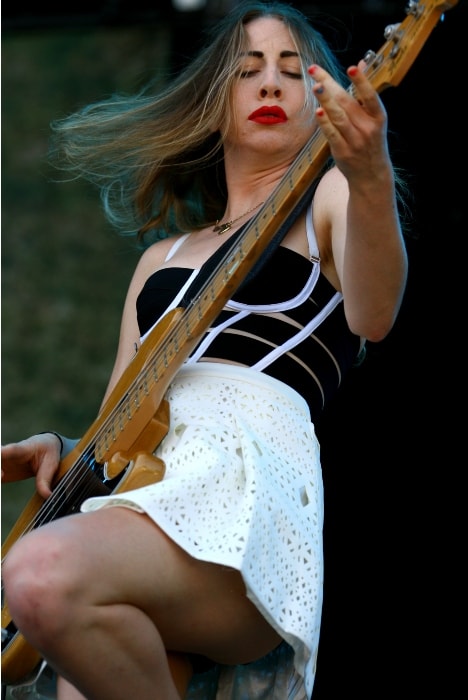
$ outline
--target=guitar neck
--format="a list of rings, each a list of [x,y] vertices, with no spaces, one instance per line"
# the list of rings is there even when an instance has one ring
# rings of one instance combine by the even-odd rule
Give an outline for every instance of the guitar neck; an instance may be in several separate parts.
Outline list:
[[[94,429],[85,438],[87,445],[92,440],[96,442],[96,457],[100,462],[107,461],[114,451],[128,452],[142,427],[150,420],[175,374],[198,342],[205,331],[218,315],[265,250],[281,226],[304,197],[329,156],[328,143],[321,132],[317,131],[314,136],[298,156],[288,175],[266,201],[261,210],[243,231],[241,238],[234,243],[198,293],[184,308],[180,307],[170,312],[154,326],[109,398],[99,419],[100,427],[96,436]]]
[[[107,460],[115,450],[127,451],[133,443],[135,437],[155,412],[172,378],[210,325],[259,259],[278,231],[309,192],[312,184],[321,172],[330,155],[329,145],[321,130],[317,129],[274,191],[229,250],[193,300],[184,308],[179,308],[169,314],[154,327],[110,396],[99,419],[97,432],[92,428],[86,440],[96,440],[98,460]],[[377,53],[368,52],[365,57],[367,77],[377,92],[398,84],[409,69],[443,12],[457,4],[457,0],[440,2],[428,0],[424,3],[409,1],[404,22],[387,27],[384,34],[386,41]]]

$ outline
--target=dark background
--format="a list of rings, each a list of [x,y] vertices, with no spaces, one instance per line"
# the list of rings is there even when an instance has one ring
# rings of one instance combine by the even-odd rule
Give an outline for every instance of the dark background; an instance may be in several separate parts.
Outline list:
[[[366,364],[353,371],[320,427],[326,502],[325,543],[326,577],[324,616],[314,700],[334,700],[350,692],[358,698],[421,698],[436,687],[440,634],[435,631],[444,617],[446,602],[439,592],[444,577],[446,500],[450,498],[456,445],[453,435],[457,421],[453,393],[463,384],[451,334],[464,328],[459,314],[462,276],[458,242],[467,231],[464,166],[466,131],[463,102],[462,47],[466,40],[467,4],[462,0],[438,23],[402,83],[381,93],[389,115],[390,143],[395,163],[406,171],[412,197],[407,239],[411,270],[406,294],[396,326],[382,343],[370,345]],[[49,121],[113,91],[133,91],[156,74],[162,81],[187,61],[202,40],[203,30],[230,6],[219,0],[196,12],[179,12],[168,2],[140,2],[71,2],[59,10],[44,2],[39,10],[24,10],[18,3],[2,2],[2,85],[2,443],[50,428],[77,437],[93,422],[113,363],[124,295],[138,257],[133,240],[117,236],[105,222],[96,192],[81,183],[56,184],[45,163]],[[362,58],[368,49],[379,50],[385,26],[404,20],[404,2],[369,0],[358,2],[291,2],[306,13],[319,10],[324,31],[346,65]],[[6,535],[31,492],[30,483],[2,487],[2,527]],[[437,697],[452,697],[445,684]]]

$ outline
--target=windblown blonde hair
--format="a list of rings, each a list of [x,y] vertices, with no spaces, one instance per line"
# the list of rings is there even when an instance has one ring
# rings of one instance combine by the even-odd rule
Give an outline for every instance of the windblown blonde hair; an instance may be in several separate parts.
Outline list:
[[[321,33],[314,28],[300,11],[280,2],[246,2],[236,7],[212,30],[210,40],[191,63],[166,87],[154,95],[149,87],[132,96],[116,95],[92,104],[65,118],[52,122],[51,159],[60,169],[93,182],[99,188],[107,217],[116,228],[127,234],[138,234],[138,240],[142,243],[149,232],[155,238],[202,228],[222,215],[226,200],[226,189],[223,164],[223,137],[229,126],[231,116],[230,97],[234,81],[238,79],[241,56],[246,49],[246,24],[260,17],[275,17],[286,24],[301,58],[304,80],[310,80],[306,67],[316,61],[344,85],[345,79],[342,69]],[[313,109],[313,95],[307,90],[305,109]]]

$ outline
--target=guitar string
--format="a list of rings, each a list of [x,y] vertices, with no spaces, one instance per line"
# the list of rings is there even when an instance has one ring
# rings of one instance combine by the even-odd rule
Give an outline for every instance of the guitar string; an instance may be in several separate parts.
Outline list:
[[[54,488],[51,496],[45,500],[38,510],[34,519],[27,524],[22,534],[24,534],[54,519],[54,513],[58,513],[70,498],[84,492],[80,487],[87,478],[89,480],[90,474],[88,466],[84,459],[84,452],[72,467],[67,472]],[[87,496],[90,490],[85,489],[83,501]],[[74,479],[75,483],[70,491],[69,485]]]

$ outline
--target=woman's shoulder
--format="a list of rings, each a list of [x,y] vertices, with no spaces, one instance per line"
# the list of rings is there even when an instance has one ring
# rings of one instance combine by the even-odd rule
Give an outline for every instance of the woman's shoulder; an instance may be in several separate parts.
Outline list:
[[[346,216],[346,212],[349,195],[348,183],[342,172],[336,166],[332,166],[322,177],[315,191],[313,203],[314,223],[317,230],[324,229],[330,232],[329,228],[333,225],[333,221],[341,220]]]
[[[181,234],[168,237],[157,241],[149,246],[142,254],[140,261],[144,264],[155,264],[158,266],[162,264],[167,259],[173,248],[178,246],[181,241],[186,237],[186,234]]]
[[[333,240],[345,226],[347,211],[347,205],[349,193],[347,180],[337,167],[333,166],[322,177],[314,194],[313,209],[313,222],[322,262],[322,271],[331,275],[336,285],[333,255],[334,246]]]
[[[328,200],[330,198],[335,199],[342,196],[347,198],[348,190],[348,184],[346,178],[336,165],[334,165],[323,174],[317,187],[316,192],[314,197],[314,201]]]
[[[184,235],[184,234],[162,239],[148,246],[141,255],[135,270],[133,278],[134,284],[140,289],[148,277],[164,264],[170,254],[171,250]]]

